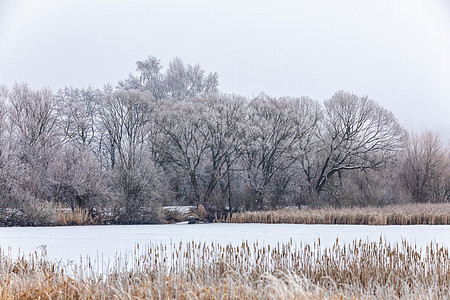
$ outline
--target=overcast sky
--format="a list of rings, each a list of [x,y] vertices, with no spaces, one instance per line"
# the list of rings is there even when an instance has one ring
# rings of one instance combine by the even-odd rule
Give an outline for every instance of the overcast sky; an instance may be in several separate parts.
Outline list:
[[[16,82],[27,82],[32,88],[51,87],[54,91],[65,86],[84,87],[88,86],[101,87],[106,83],[115,83],[135,70],[135,62],[151,55],[159,57],[164,65],[177,56],[187,63],[199,63],[207,72],[218,71],[221,91],[253,96],[263,92],[273,96],[308,96],[317,100],[328,99],[335,91],[343,90],[370,97],[393,112],[405,127],[419,131],[426,129],[439,131],[445,139],[450,138],[450,0],[300,0],[205,1],[168,0],[164,1],[74,0],[0,0],[0,83],[10,87]]]

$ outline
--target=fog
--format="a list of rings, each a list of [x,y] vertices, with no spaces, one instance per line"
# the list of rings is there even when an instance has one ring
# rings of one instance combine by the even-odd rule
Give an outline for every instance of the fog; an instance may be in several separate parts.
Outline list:
[[[307,96],[320,101],[328,98],[339,89],[370,97],[393,112],[407,128],[419,131],[426,129],[436,130],[446,139],[450,137],[450,122],[448,116],[450,109],[450,59],[450,4],[444,0],[422,1],[358,1],[354,0],[338,1],[325,0],[311,1],[205,1],[106,1],[44,0],[40,1],[2,0],[0,4],[0,83],[11,87],[14,82],[27,82],[32,88],[50,87],[54,90],[67,86],[81,87],[91,85],[98,88],[109,81],[114,84],[135,70],[134,63],[151,55],[161,58],[163,65],[176,56],[189,63],[200,63],[207,72],[218,72],[221,91],[251,96],[264,92],[273,96]]]

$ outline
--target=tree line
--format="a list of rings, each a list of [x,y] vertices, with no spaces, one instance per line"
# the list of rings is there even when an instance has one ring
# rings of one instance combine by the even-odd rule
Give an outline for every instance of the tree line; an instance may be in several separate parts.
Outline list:
[[[157,220],[160,205],[203,205],[211,212],[228,212],[274,208],[286,206],[323,206],[378,205],[409,202],[446,202],[450,196],[450,160],[449,147],[444,145],[436,133],[408,134],[392,113],[367,97],[339,91],[326,101],[320,102],[309,98],[273,97],[263,94],[251,98],[219,92],[217,73],[207,73],[198,65],[188,65],[176,57],[165,70],[156,57],[137,62],[138,75],[132,75],[115,86],[107,85],[102,89],[68,87],[55,93],[48,89],[34,90],[23,84],[16,84],[11,88],[1,87],[0,93],[0,197],[2,210],[29,207],[45,202],[57,203],[67,207],[79,207],[93,211],[109,210],[122,220],[133,222]]]

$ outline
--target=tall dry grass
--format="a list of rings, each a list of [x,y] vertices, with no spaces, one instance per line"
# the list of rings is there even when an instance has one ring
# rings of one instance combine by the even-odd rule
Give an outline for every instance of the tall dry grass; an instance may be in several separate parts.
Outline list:
[[[6,208],[0,210],[0,226],[59,226],[82,225],[96,225],[105,223],[104,218],[98,217],[94,218],[87,209],[77,208],[72,209],[49,202],[37,202],[17,209]]]
[[[380,207],[348,208],[303,209],[289,208],[277,210],[236,213],[230,217],[229,215],[221,219],[222,222],[241,223],[275,223],[306,224],[343,224],[366,225],[417,225],[421,224],[428,225],[450,225],[450,203],[440,203],[438,204],[420,204],[392,205]]]
[[[311,245],[299,245],[292,242],[268,246],[244,242],[238,246],[224,246],[217,244],[193,243],[148,246],[143,249],[138,248],[128,257],[118,257],[111,265],[108,272],[102,273],[90,260],[77,264],[65,264],[48,260],[44,255],[34,254],[13,259],[3,253],[0,257],[0,299],[356,299],[450,299],[450,258],[448,250],[433,243],[425,249],[418,249],[406,243],[391,245],[381,241],[369,243],[358,241],[342,246],[337,241],[331,248],[320,247],[320,241]]]
[[[85,209],[78,208],[72,209],[65,209],[60,207],[57,211],[58,218],[56,219],[58,220],[56,225],[61,226],[84,225],[95,225],[99,224],[98,220],[94,219],[90,213]]]

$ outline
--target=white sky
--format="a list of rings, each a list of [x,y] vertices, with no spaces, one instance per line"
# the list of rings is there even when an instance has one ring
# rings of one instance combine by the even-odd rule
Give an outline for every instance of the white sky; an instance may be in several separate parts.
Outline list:
[[[112,0],[0,0],[0,83],[11,87],[14,82],[27,82],[32,88],[50,87],[56,90],[65,86],[81,87],[90,85],[100,87],[109,82],[114,84],[135,70],[135,62],[151,55],[161,58],[163,65],[176,56],[188,63],[200,63],[207,72],[218,71],[221,90],[250,96],[264,92],[273,96],[307,96],[319,100],[328,99],[336,90],[343,90],[370,97],[392,111],[407,128],[417,130],[429,129],[439,131],[445,139],[450,138],[450,0],[254,0],[246,1],[168,0],[164,1]]]

